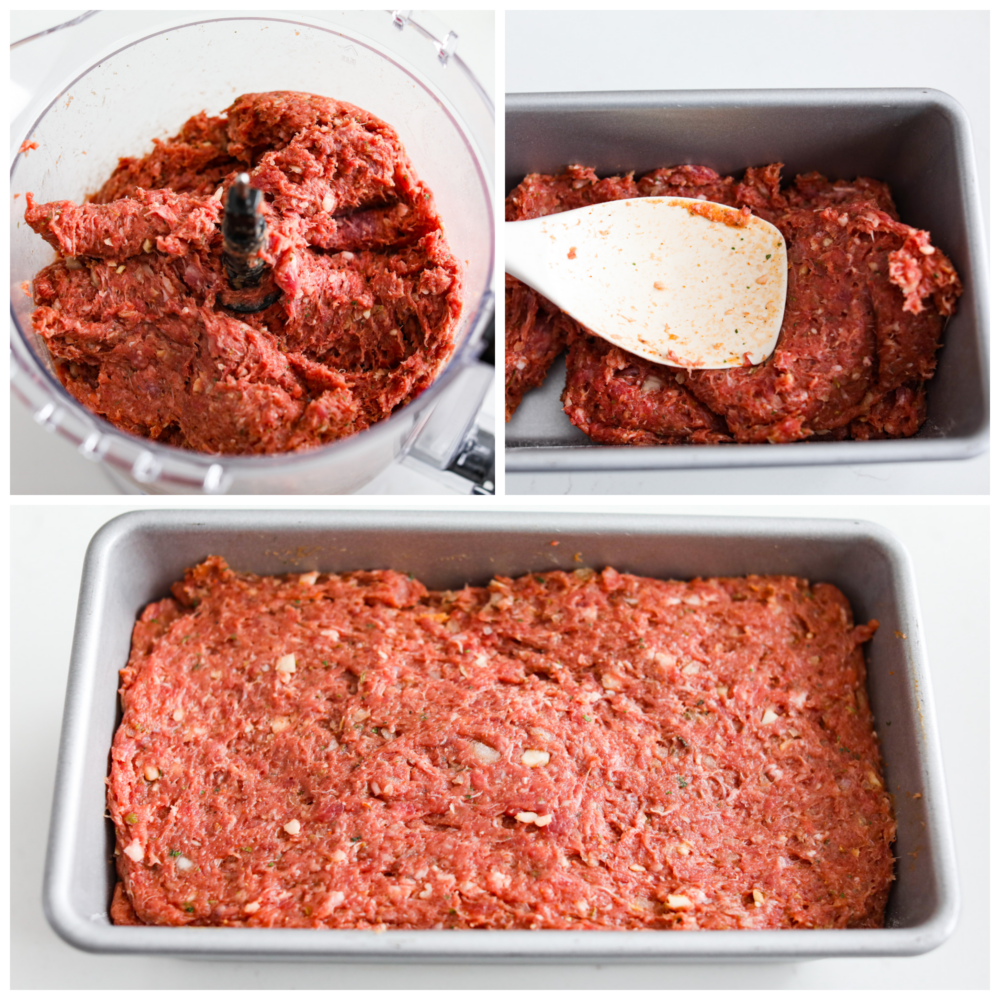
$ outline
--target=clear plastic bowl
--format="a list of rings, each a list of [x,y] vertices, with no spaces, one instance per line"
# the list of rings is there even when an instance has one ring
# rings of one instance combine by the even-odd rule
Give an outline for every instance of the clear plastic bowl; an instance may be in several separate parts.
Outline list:
[[[103,463],[123,486],[148,493],[336,493],[357,490],[403,453],[447,385],[474,360],[493,310],[494,242],[493,208],[494,112],[491,100],[455,51],[453,33],[429,30],[401,12],[340,12],[330,21],[237,16],[190,21],[190,14],[161,30],[128,38],[38,108],[37,118],[22,138],[38,144],[37,150],[14,156],[11,173],[11,243],[12,391],[31,408],[36,420],[70,441],[83,454]],[[433,191],[451,248],[464,267],[465,301],[454,356],[433,386],[390,418],[354,436],[310,451],[276,456],[211,456],[162,445],[122,432],[82,407],[60,384],[47,351],[31,327],[32,298],[25,292],[36,272],[52,261],[52,249],[23,222],[24,192],[31,191],[38,202],[63,199],[81,200],[100,186],[122,156],[145,154],[152,138],[171,135],[196,112],[221,113],[238,94],[275,90],[301,90],[351,102],[384,119],[397,130],[417,173]]]

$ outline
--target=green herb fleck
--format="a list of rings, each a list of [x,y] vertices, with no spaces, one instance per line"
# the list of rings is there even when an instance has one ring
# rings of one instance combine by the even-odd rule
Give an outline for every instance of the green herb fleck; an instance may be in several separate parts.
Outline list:
[[[678,784],[681,789],[688,787],[688,782],[682,777],[678,777]]]
[[[242,848],[241,846],[241,851],[248,853],[252,853],[252,848],[247,846],[243,846]]]
[[[422,713],[419,718],[423,721],[425,721],[428,719],[428,715],[426,713]]]
[[[458,911],[454,908],[449,908],[448,914],[452,915],[456,915]]]
[[[195,909],[193,903],[186,903],[184,906],[184,910],[189,913],[193,913]]]
[[[137,815],[133,812],[128,814],[125,818],[126,823],[129,825],[134,825],[137,821]]]
[[[182,855],[182,851],[178,849],[174,849],[169,852],[169,857],[178,857]]]
[[[542,584],[546,583],[545,582],[545,578],[540,576],[536,576],[535,578],[537,583]]]
[[[329,662],[327,660],[323,660],[322,662],[325,667],[327,667],[329,666]]]
[[[592,721],[591,717],[588,715],[584,714],[583,717],[585,721],[590,722]]]
[[[350,839],[352,843],[361,841],[361,836],[352,836]]]
[[[771,254],[767,254],[765,258],[767,260],[769,260],[770,259],[772,255]]]

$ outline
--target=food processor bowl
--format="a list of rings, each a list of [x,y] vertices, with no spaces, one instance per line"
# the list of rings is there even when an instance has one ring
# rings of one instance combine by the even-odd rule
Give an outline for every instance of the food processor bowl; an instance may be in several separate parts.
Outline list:
[[[407,12],[366,11],[331,14],[329,20],[259,16],[192,19],[190,14],[123,40],[56,94],[39,101],[26,134],[14,137],[11,176],[11,241],[12,391],[30,407],[37,421],[71,442],[81,453],[101,463],[125,492],[164,493],[341,493],[356,490],[405,453],[441,398],[456,409],[455,420],[471,422],[482,399],[444,391],[475,363],[494,305],[494,214],[493,210],[494,110],[488,95],[457,53],[455,33],[418,24]],[[208,455],[168,446],[122,432],[78,403],[60,384],[44,342],[31,330],[32,278],[53,259],[52,249],[24,223],[25,191],[40,203],[67,198],[79,202],[100,187],[122,157],[146,154],[153,138],[174,135],[185,120],[201,111],[219,115],[239,94],[275,90],[307,91],[356,104],[388,122],[397,131],[418,175],[433,191],[448,241],[463,270],[464,302],[452,358],[432,386],[386,420],[354,436],[312,450],[271,456]]]

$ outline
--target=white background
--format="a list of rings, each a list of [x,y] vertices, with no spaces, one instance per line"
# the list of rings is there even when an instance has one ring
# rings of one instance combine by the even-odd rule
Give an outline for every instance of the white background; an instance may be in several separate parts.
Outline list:
[[[11,52],[11,87],[10,110],[13,135],[28,124],[25,108],[29,99],[48,94],[71,77],[72,71],[91,65],[92,55],[118,38],[155,26],[167,15],[162,11],[102,11],[81,24],[31,42]],[[12,397],[10,404],[11,436],[11,492],[17,494],[115,494],[119,492],[98,464],[81,456],[69,444],[37,425],[26,407]],[[414,11],[415,18],[430,14],[460,35],[456,51],[465,60],[495,102],[493,11]],[[367,494],[443,494],[468,492],[472,485],[454,474],[434,477],[396,462],[360,491]],[[11,13],[12,39],[23,38],[71,18],[76,12],[16,11]],[[491,386],[478,419],[479,425],[495,434],[495,391]],[[322,18],[324,11],[307,11],[308,16]],[[285,15],[294,15],[297,11],[281,11]],[[122,150],[122,155],[138,151]]]
[[[963,105],[971,120],[985,218],[989,219],[989,14],[975,11],[616,11],[510,12],[506,16],[505,93],[623,90],[862,87],[930,87],[948,92]],[[989,493],[988,454],[957,462],[864,464],[856,466],[654,472],[507,473],[507,493],[584,494],[624,493],[681,494],[950,494]]]
[[[687,507],[663,504],[630,507],[634,512],[848,517],[878,521],[895,533],[910,551],[918,583],[961,880],[962,911],[957,931],[941,948],[924,956],[894,959],[828,960],[800,964],[651,966],[437,965],[353,965],[191,961],[150,957],[96,956],[79,952],[62,942],[46,924],[40,904],[42,870],[77,593],[85,548],[99,525],[130,506],[14,506],[11,511],[12,606],[11,693],[11,899],[16,901],[11,933],[12,988],[230,988],[389,988],[537,990],[541,989],[636,988],[988,988],[989,864],[988,508],[984,505],[776,505]],[[620,503],[613,506],[573,505],[575,510],[622,511]],[[432,509],[465,509],[469,504],[436,502]],[[565,509],[566,504],[535,503],[535,509]],[[497,502],[497,509],[526,509],[524,504]],[[374,497],[367,507],[387,506]],[[162,506],[154,500],[141,508]]]

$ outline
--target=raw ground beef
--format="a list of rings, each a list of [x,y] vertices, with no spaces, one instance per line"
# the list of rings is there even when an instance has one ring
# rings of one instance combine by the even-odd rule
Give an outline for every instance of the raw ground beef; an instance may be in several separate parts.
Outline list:
[[[837,588],[786,576],[663,581],[604,571],[546,572],[451,592],[430,592],[412,577],[389,571],[261,577],[232,572],[220,558],[210,558],[141,615],[120,689],[124,714],[113,744],[107,801],[117,838],[115,923],[350,928],[529,928],[658,929],[880,927],[893,872],[894,824],[866,693],[863,645],[878,624],[854,625],[849,604]]]
[[[900,223],[887,185],[869,178],[832,182],[816,173],[797,176],[789,186],[780,187],[780,164],[748,169],[741,182],[700,165],[659,169],[635,181],[631,175],[598,179],[593,170],[574,165],[558,176],[530,175],[506,198],[506,220],[518,221],[612,200],[651,196],[680,196],[747,208],[779,228],[787,243],[789,266],[785,315],[776,351],[760,366],[721,370],[683,371],[640,358],[597,338],[541,296],[509,275],[506,280],[506,338],[507,420],[512,416],[526,391],[541,384],[554,358],[567,349],[564,408],[571,421],[598,443],[659,444],[864,439],[913,436],[926,418],[925,383],[933,376],[944,318],[953,312],[962,286],[949,260],[930,244],[929,234]]]
[[[445,239],[430,191],[418,180],[393,128],[354,105],[308,94],[278,92],[240,96],[220,118],[198,114],[145,157],[124,159],[89,204],[27,202],[26,220],[60,255],[35,277],[33,328],[45,340],[63,384],[83,405],[125,431],[176,446],[211,453],[250,454],[305,450],[355,433],[386,417],[428,387],[452,353],[461,304],[461,273]],[[229,188],[239,171],[249,171],[252,185],[261,191],[269,238],[261,256],[273,270],[261,292],[280,291],[279,301],[260,313],[240,313],[225,309],[220,297],[231,294],[223,266],[221,220]]]

